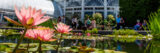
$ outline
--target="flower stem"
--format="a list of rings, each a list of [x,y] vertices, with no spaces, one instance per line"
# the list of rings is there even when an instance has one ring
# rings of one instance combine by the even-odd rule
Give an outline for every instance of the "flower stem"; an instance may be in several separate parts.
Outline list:
[[[18,41],[18,42],[12,53],[16,53],[16,51],[18,48],[20,44],[24,38],[25,35],[27,31],[27,28],[25,28],[24,31],[24,33],[23,33]]]
[[[39,45],[38,50],[39,53],[42,53],[42,48],[41,47],[42,43],[43,42],[39,41]]]
[[[27,42],[28,40],[27,48],[27,52],[29,53],[28,49],[29,51],[29,47],[30,43],[28,39]]]
[[[60,45],[61,45],[62,35],[61,33],[60,39],[58,43],[58,45],[56,49],[56,53],[58,53]]]

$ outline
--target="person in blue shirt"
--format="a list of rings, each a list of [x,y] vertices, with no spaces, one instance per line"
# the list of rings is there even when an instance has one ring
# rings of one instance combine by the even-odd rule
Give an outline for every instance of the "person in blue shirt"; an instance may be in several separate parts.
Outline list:
[[[117,30],[120,29],[120,25],[121,17],[119,15],[116,17],[116,21],[117,27],[116,28]]]
[[[121,17],[120,24],[120,29],[123,29],[125,26],[125,22],[123,18],[124,17]]]

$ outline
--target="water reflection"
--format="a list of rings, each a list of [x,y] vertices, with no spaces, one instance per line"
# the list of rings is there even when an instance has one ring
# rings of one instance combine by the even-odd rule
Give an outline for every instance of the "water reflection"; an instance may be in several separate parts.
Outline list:
[[[141,40],[137,40],[133,42],[128,42],[124,41],[124,42],[112,40],[113,39],[109,39],[105,40],[107,39],[101,40],[91,40],[79,39],[75,40],[74,38],[74,40],[70,39],[64,39],[62,43],[62,47],[66,47],[62,49],[64,50],[62,51],[67,51],[68,49],[65,50],[65,48],[69,47],[78,46],[80,45],[78,44],[81,44],[90,48],[95,48],[103,50],[103,49],[106,50],[111,50],[120,51],[124,51],[128,53],[144,53],[144,51],[148,44],[153,44],[149,46],[147,52],[154,53],[160,52],[158,49],[160,49],[159,44],[160,46],[160,42],[158,41],[149,41]],[[17,42],[17,38],[16,40],[15,38],[11,36],[13,38],[7,38],[6,36],[2,36],[1,38],[0,36],[0,43],[15,43]],[[55,53],[55,50],[46,50],[43,52],[48,53]],[[26,38],[23,42],[23,43],[27,43],[28,42]],[[28,41],[31,43],[33,43],[33,41],[31,40]],[[55,45],[55,43],[51,43],[49,44]]]

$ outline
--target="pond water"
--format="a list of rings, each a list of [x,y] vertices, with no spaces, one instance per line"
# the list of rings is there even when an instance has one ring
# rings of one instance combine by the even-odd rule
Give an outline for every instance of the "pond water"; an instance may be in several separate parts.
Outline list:
[[[101,49],[108,50],[123,51],[129,53],[144,53],[144,51],[148,43],[147,41],[139,40],[135,40],[137,41],[128,43],[126,42],[117,42],[113,40],[103,40],[105,41],[99,40],[70,40],[67,39],[63,40],[61,45],[63,46],[61,47],[66,47],[79,46],[80,42],[82,45],[88,46],[86,47]],[[17,42],[16,39],[12,39],[8,40],[7,38],[7,41],[4,37],[3,41],[1,38],[0,41],[2,43],[8,43],[6,42],[10,43],[14,43]],[[49,50],[44,53],[55,53],[55,50]],[[24,40],[23,43],[27,43],[28,42]]]
[[[78,46],[78,43],[82,43],[89,47],[92,47],[102,49],[106,49],[120,51],[124,51],[128,53],[144,53],[144,51],[147,45],[148,45],[148,41],[141,40],[137,40],[134,42],[126,43],[128,42],[116,42],[113,40],[98,41],[92,40],[64,40],[64,43],[62,44],[64,47],[71,46],[69,47],[74,46],[76,46],[74,45]]]
[[[61,49],[65,51],[69,50],[65,48],[69,48],[67,47],[72,48],[74,47],[72,46],[76,46],[79,47],[80,45],[80,44],[84,46],[86,46],[90,48],[94,48],[95,50],[99,49],[97,50],[107,50],[118,51],[122,51],[126,53],[144,53],[145,49],[146,48],[148,44],[151,40],[149,41],[144,40],[146,39],[142,40],[144,39],[140,40],[138,39],[130,42],[124,41],[116,41],[113,39],[103,39],[97,40],[99,39],[92,39],[94,40],[90,39],[63,39],[61,46],[64,47]],[[16,36],[7,36],[7,37],[5,36],[1,36],[0,39],[0,45],[1,47],[1,43],[17,43],[18,39],[19,39],[19,35],[14,35]],[[37,43],[37,45],[34,46],[39,46],[38,45],[38,42],[36,41],[31,40],[27,39],[24,39],[22,43],[26,44],[26,43],[30,42],[31,44],[29,45],[32,45],[32,43]],[[55,49],[51,48],[47,49],[45,49],[45,52],[43,53],[56,53]],[[56,45],[56,42],[49,42],[47,43],[43,43],[45,44]],[[46,48],[50,47],[51,46],[45,45],[47,46],[42,46]],[[1,48],[0,46],[0,51],[2,51]],[[64,52],[62,53],[66,53],[68,52]],[[35,48],[37,47],[35,47],[34,50],[36,50]],[[94,53],[96,52],[91,52]]]

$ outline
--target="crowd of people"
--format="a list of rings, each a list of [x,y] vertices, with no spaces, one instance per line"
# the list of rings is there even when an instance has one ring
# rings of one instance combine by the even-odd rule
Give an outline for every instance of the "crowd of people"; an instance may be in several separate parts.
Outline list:
[[[94,19],[90,20],[90,18],[88,16],[86,21],[85,19],[85,27],[88,27],[86,28],[91,29],[96,28],[96,20]]]
[[[88,17],[84,22],[83,24],[82,23],[80,24],[80,19],[77,18],[77,16],[73,16],[71,20],[71,27],[74,29],[76,29],[81,25],[83,25],[84,28],[85,27],[88,29],[96,28],[96,20],[92,19],[92,20]],[[59,22],[66,23],[66,19],[65,16],[61,17],[59,16],[57,20],[58,24]],[[81,26],[81,28],[82,28],[82,27]]]
[[[65,23],[66,21],[65,15],[63,15],[61,19],[61,16],[58,17],[57,22],[59,23],[60,22]]]
[[[116,24],[117,24],[116,28],[117,30],[120,29],[124,29],[125,25],[125,21],[124,21],[123,17],[120,17],[119,14],[116,18]],[[144,19],[142,24],[139,19],[138,21],[137,19],[137,23],[134,25],[133,29],[136,30],[146,30],[144,29],[147,25],[147,21]]]
[[[77,16],[73,16],[71,20],[71,26],[73,29],[77,29],[79,26],[81,26],[79,29],[86,28],[86,29],[92,29],[98,27],[96,26],[96,20],[95,19],[91,19],[89,17],[86,17],[86,19],[84,20],[84,22],[80,23],[81,22],[80,19],[77,18]],[[116,27],[114,27],[115,29],[119,30],[119,29],[124,29],[126,26],[125,26],[125,21],[123,17],[121,17],[119,15],[115,18],[115,21],[116,22],[115,25],[116,25]],[[147,21],[146,20],[143,20],[143,23],[140,22],[140,20],[137,20],[137,23],[132,27],[134,30],[144,30],[144,28],[142,28],[147,26]],[[66,23],[66,19],[65,16],[60,17],[60,16],[58,17],[57,21],[59,23],[59,22]],[[113,27],[113,26],[112,27]]]

